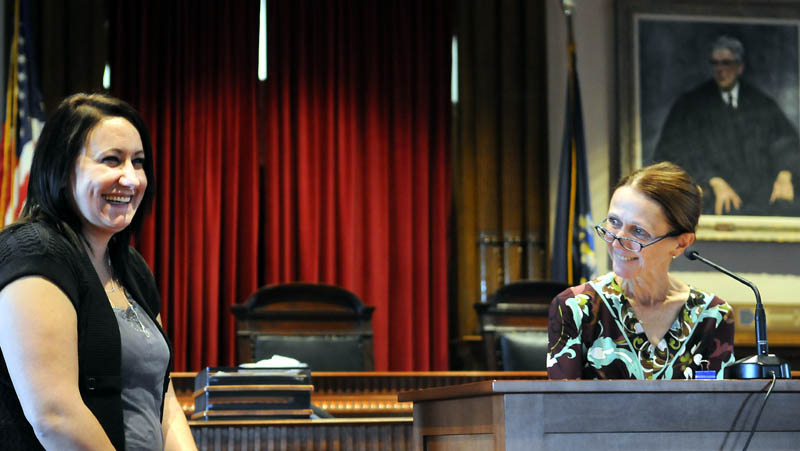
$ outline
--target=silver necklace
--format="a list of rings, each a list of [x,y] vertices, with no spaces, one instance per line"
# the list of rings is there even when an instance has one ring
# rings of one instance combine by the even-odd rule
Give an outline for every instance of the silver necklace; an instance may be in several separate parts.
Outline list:
[[[107,259],[108,272],[110,277],[109,279],[111,283],[111,288],[109,289],[104,288],[107,294],[111,294],[117,291],[117,284],[115,283],[115,279],[113,276],[113,267],[112,269],[110,254],[107,254]]]
[[[124,310],[123,314],[123,318],[131,324],[136,331],[142,333],[149,338],[151,335],[150,331],[145,326],[141,320],[138,314],[138,309],[136,306],[135,302],[131,302],[131,298],[128,298],[129,306]]]
[[[107,294],[111,294],[117,291],[117,286],[114,278],[111,278],[110,280],[111,284],[111,288],[110,289],[106,289],[104,288]]]

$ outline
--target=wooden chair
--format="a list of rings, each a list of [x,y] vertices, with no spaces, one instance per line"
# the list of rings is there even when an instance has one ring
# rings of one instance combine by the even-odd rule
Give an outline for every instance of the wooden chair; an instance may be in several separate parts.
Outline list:
[[[547,324],[549,306],[554,297],[569,287],[565,284],[551,281],[519,281],[505,285],[492,294],[485,303],[476,303],[474,307],[479,318],[485,349],[488,370],[493,371],[501,370],[512,371],[546,371],[546,356],[548,343]]]
[[[356,295],[342,288],[329,285],[305,283],[289,283],[265,286],[256,291],[244,304],[231,306],[236,319],[237,349],[237,359],[240,364],[269,358],[275,354],[291,357],[308,364],[312,371],[372,371],[374,366],[371,317],[375,307],[364,305]]]

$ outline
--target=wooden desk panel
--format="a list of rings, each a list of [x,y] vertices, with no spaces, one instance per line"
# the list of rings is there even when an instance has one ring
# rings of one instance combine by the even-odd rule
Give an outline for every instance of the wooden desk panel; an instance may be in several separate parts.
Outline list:
[[[412,418],[374,419],[332,419],[253,421],[222,421],[204,422],[190,421],[189,425],[199,450],[229,451],[248,450],[292,451],[319,450],[362,450],[403,451],[412,449]]]

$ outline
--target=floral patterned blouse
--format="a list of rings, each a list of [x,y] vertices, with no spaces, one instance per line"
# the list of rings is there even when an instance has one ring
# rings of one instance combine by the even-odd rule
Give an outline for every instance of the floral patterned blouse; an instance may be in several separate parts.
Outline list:
[[[694,379],[696,370],[714,370],[718,379],[723,377],[723,368],[733,362],[734,317],[731,306],[714,295],[690,288],[690,294],[675,321],[657,346],[651,345],[642,326],[611,272],[585,284],[565,290],[552,301],[549,312],[549,351],[547,355],[548,377],[555,379]]]

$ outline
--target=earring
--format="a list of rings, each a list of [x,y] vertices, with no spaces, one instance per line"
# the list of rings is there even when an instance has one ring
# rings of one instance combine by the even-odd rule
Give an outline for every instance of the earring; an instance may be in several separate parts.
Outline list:
[[[673,260],[677,258],[678,256],[677,255],[673,255],[672,258]]]

